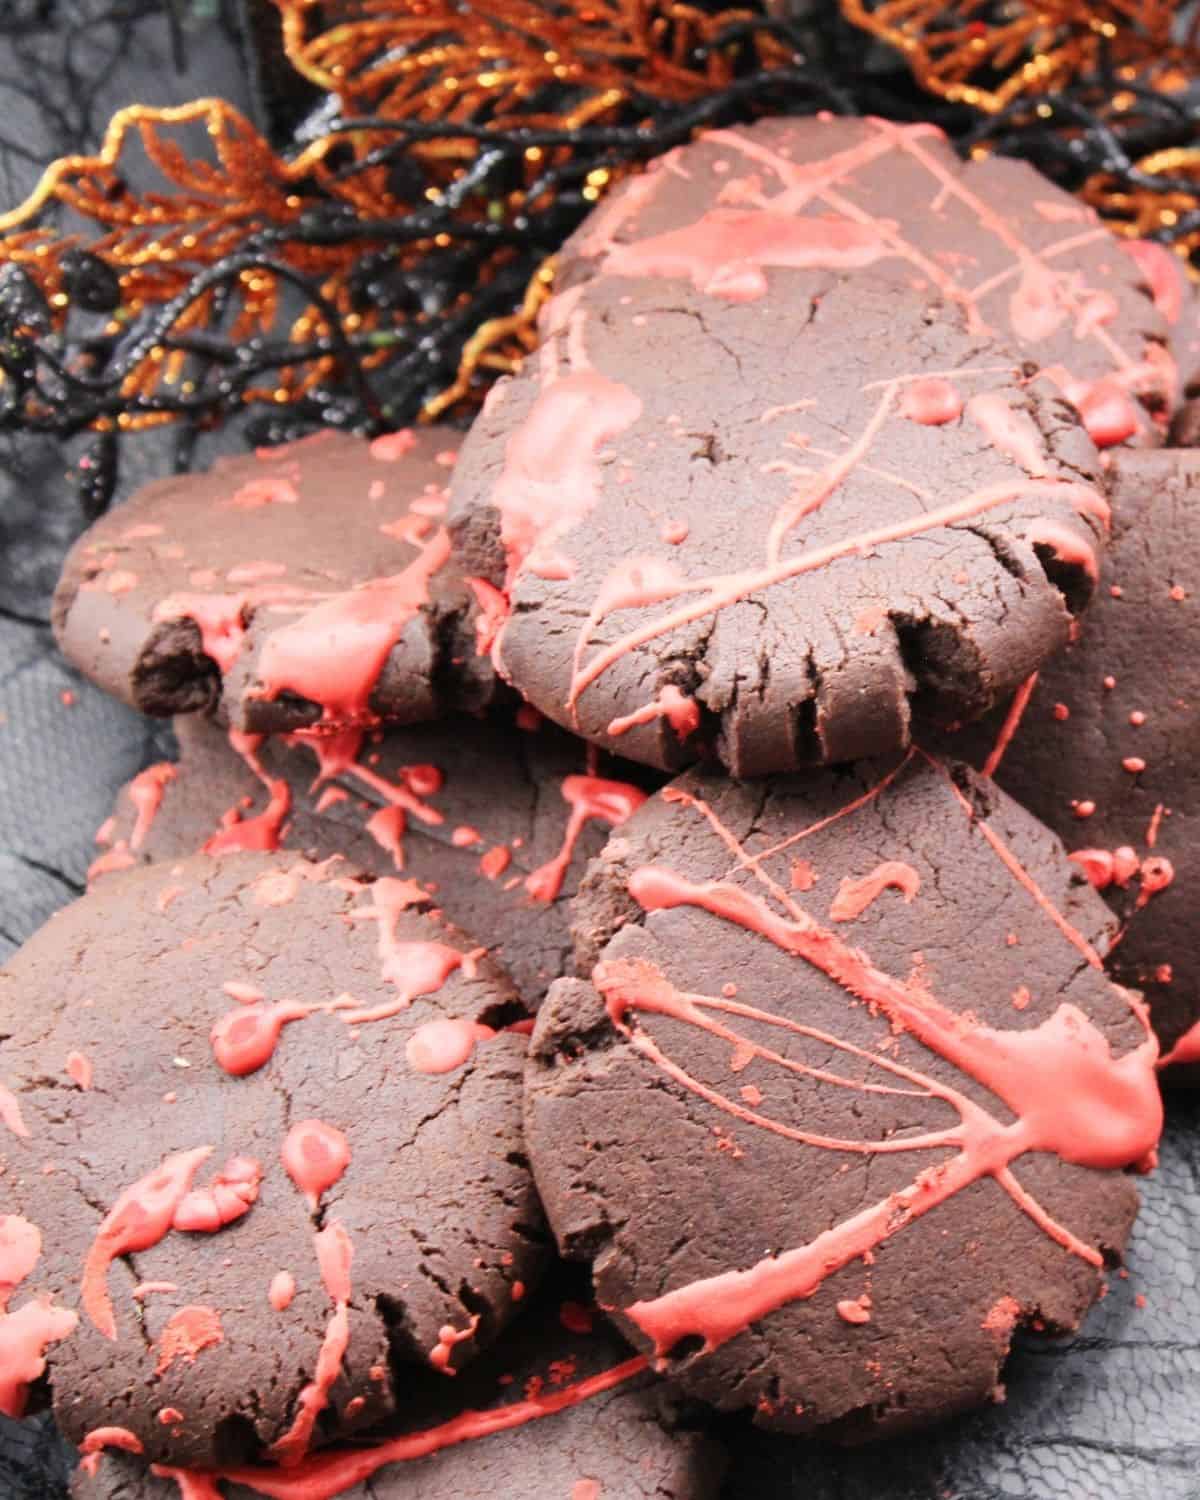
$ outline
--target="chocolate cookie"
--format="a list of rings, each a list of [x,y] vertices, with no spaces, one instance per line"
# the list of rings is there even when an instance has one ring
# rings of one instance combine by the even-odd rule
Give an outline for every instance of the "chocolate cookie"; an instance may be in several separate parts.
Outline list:
[[[0,972],[0,1237],[0,1403],[18,1413],[44,1370],[63,1433],[84,1447],[121,1446],[159,1462],[223,1466],[271,1455],[281,1463],[406,1405],[415,1379],[459,1368],[498,1333],[544,1264],[541,1217],[523,1153],[519,1097],[526,1038],[510,1028],[522,1012],[508,979],[472,941],[433,915],[427,895],[409,881],[352,879],[344,863],[247,854],[218,863],[202,858],[124,873],[59,913]]]
[[[685,764],[711,749],[738,777],[880,753],[907,744],[913,706],[948,721],[975,718],[1060,646],[1094,586],[1107,512],[1093,443],[1047,383],[1027,383],[1010,348],[970,328],[962,306],[883,278],[803,268],[779,274],[768,298],[729,301],[677,280],[605,275],[552,301],[540,359],[494,393],[466,441],[454,476],[453,530],[497,630],[496,659],[505,676],[540,710],[593,742],[661,768]]]
[[[580,1294],[578,1279],[556,1274],[499,1345],[486,1353],[453,1383],[427,1384],[416,1397],[416,1411],[361,1440],[363,1447],[318,1455],[290,1473],[244,1467],[199,1493],[198,1500],[248,1500],[259,1495],[301,1496],[308,1500],[484,1500],[667,1500],[715,1500],[725,1462],[718,1446],[685,1424],[643,1365]],[[115,1453],[105,1456],[93,1473],[78,1471],[72,1489],[74,1500],[178,1500],[209,1475],[149,1476],[140,1462]]]
[[[554,985],[539,1015],[526,1074],[526,1135],[537,1182],[562,1252],[592,1262],[598,1300],[686,1391],[723,1408],[751,1408],[761,1425],[857,1440],[915,1426],[992,1398],[1015,1326],[1074,1329],[1099,1289],[1102,1267],[1123,1251],[1138,1199],[1126,1169],[1149,1166],[1162,1123],[1152,1039],[1138,1000],[1107,981],[1100,957],[1116,923],[1049,831],[985,781],[912,752],[903,760],[745,786],[690,772],[647,803],[592,866],[577,902],[583,978]]]
[[[427,890],[452,921],[462,922],[505,967],[530,1007],[536,1006],[552,979],[571,972],[568,904],[588,859],[599,852],[609,832],[644,801],[645,770],[623,764],[598,766],[599,775],[585,774],[586,754],[579,741],[522,713],[525,730],[509,721],[458,719],[379,732],[364,744],[357,760],[345,760],[332,739],[270,739],[256,745],[226,733],[200,715],[176,720],[181,762],[149,767],[124,788],[99,835],[101,850],[92,867],[92,877],[136,863],[174,860],[204,848],[219,855],[243,848],[287,847],[319,860],[341,853],[357,868],[379,875],[403,873]]]
[[[1193,294],[1181,259],[1159,243],[1117,238],[1080,199],[1056,187],[1027,162],[996,156],[962,162],[937,126],[823,115],[763,120],[750,127],[714,131],[652,164],[648,173],[622,183],[568,242],[560,257],[560,286],[594,275],[664,277],[726,302],[776,296],[790,269],[830,265],[903,274],[925,291],[963,306],[973,332],[993,330],[1037,364],[1039,377],[1075,405],[1097,445],[1154,443],[1166,429],[1195,365]]]
[[[101,686],[144,712],[158,716],[219,707],[233,725],[253,732],[292,729],[319,721],[325,729],[389,720],[408,722],[431,719],[452,708],[476,708],[492,693],[491,673],[475,648],[470,595],[449,559],[445,485],[456,454],[457,432],[406,429],[372,441],[325,433],[285,447],[219,460],[208,472],[156,480],[93,526],[70,551],[53,603],[53,624],[64,653]]]
[[[1104,895],[1121,920],[1121,935],[1107,959],[1115,978],[1144,992],[1166,1055],[1177,1062],[1200,1063],[1200,936],[1193,859],[1200,828],[1200,666],[1195,655],[1200,582],[1200,452],[1165,449],[1116,455],[1112,476],[1113,540],[1095,603],[1076,642],[1049,663],[1010,707],[944,741],[955,752],[992,771],[998,783],[1059,833],[1078,868]]]

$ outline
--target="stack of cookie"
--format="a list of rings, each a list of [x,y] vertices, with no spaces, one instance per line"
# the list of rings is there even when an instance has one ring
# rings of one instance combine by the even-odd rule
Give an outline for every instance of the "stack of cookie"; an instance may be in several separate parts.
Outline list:
[[[0,1408],[16,1415],[45,1395],[81,1452],[80,1500],[332,1500],[333,1495],[708,1496],[720,1482],[706,1411],[749,1412],[760,1425],[858,1442],[993,1399],[1015,1329],[1075,1329],[1124,1250],[1161,1128],[1159,1066],[1200,1061],[1200,941],[1186,868],[1197,802],[1194,619],[1200,539],[1188,400],[1200,331],[1181,264],[1157,245],[1121,243],[1028,166],[995,159],[963,166],[932,127],[814,118],[711,133],[619,187],[563,251],[538,354],[493,391],[468,437],[428,428],[365,441],[326,435],[153,485],[90,530],[69,557],[55,605],[62,649],[99,684],[148,713],[175,716],[180,760],[141,772],[100,831],[90,894],[57,916],[0,973]]]

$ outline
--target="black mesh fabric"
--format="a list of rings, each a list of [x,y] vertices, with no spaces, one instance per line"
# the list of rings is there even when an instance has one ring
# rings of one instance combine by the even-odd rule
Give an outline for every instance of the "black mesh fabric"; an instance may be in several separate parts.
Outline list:
[[[737,1432],[726,1500],[1193,1500],[1200,1485],[1200,1100],[1172,1099],[1160,1170],[1147,1182],[1127,1280],[1118,1278],[1079,1338],[1025,1343],[1009,1364],[1007,1403],[926,1436],[851,1452]],[[57,655],[47,624],[50,592],[64,551],[81,524],[64,479],[71,456],[50,442],[0,439],[0,961],[82,888],[96,827],[106,817],[115,790],[144,764],[169,752],[169,734],[110,701],[83,681]],[[13,202],[30,189],[42,161],[55,152],[87,145],[110,110],[133,99],[166,104],[218,89],[252,110],[255,70],[247,67],[229,0],[173,0],[186,66],[175,72],[168,8],[113,0],[0,0],[0,202]],[[19,1423],[0,1418],[0,1500],[63,1500],[71,1457],[43,1413]],[[123,493],[168,468],[169,443],[152,433],[131,448],[122,471]],[[71,38],[74,76],[62,65]]]

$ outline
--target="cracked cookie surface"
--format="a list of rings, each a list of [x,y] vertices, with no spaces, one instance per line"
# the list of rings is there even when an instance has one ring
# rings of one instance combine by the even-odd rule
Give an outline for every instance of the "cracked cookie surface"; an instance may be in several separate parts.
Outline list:
[[[475,650],[470,595],[449,559],[445,486],[457,452],[458,433],[439,429],[403,430],[374,440],[324,433],[290,445],[218,460],[208,471],[155,480],[91,527],[69,553],[52,607],[56,635],[65,655],[106,690],[146,713],[163,715],[215,708],[236,727],[253,732],[289,730],[320,722],[324,730],[383,721],[419,722],[488,702],[494,685],[489,665]]]
[[[542,1220],[523,1152],[519,1093],[526,1037],[511,1028],[523,1013],[508,978],[473,941],[438,917],[426,893],[399,879],[351,879],[343,862],[243,854],[126,871],[59,913],[0,972],[0,1171],[5,1209],[0,1238],[5,1410],[21,1410],[44,1362],[56,1416],[65,1434],[85,1447],[126,1446],[154,1461],[213,1465],[272,1455],[282,1462],[405,1406],[415,1379],[462,1366],[506,1324],[544,1264]]]
[[[996,782],[1057,832],[1080,869],[1104,895],[1122,923],[1107,961],[1116,979],[1144,992],[1166,1059],[1195,1069],[1200,1062],[1200,945],[1194,858],[1200,802],[1200,774],[1196,754],[1200,716],[1200,678],[1195,649],[1200,581],[1200,453],[1164,448],[1115,455],[1112,473],[1113,535],[1093,607],[1081,625],[1080,637],[1044,667],[1026,696],[942,741],[948,751],[981,766],[993,763]]]
[[[328,743],[273,738],[237,753],[225,731],[200,715],[175,720],[181,760],[147,769],[122,789],[102,830],[92,878],[134,863],[171,861],[209,847],[222,851],[273,843],[320,860],[338,853],[367,874],[402,874],[421,883],[450,919],[468,928],[510,974],[528,1007],[537,1006],[551,980],[572,972],[568,906],[588,860],[601,850],[609,830],[643,802],[646,788],[659,780],[643,768],[606,759],[588,773],[586,747],[551,725],[535,723],[525,714],[480,720],[463,718],[381,731],[363,744],[357,759],[330,758]]]
[[[260,1474],[271,1494],[293,1500],[401,1500],[472,1500],[492,1496],[521,1500],[713,1500],[719,1488],[725,1460],[716,1443],[702,1435],[704,1423],[692,1425],[662,1383],[654,1380],[588,1300],[581,1278],[558,1266],[500,1343],[481,1356],[455,1382],[424,1388],[404,1417],[358,1440],[354,1451],[322,1456],[288,1475],[277,1470]],[[173,1478],[149,1476],[138,1461],[116,1453],[105,1457],[93,1478],[81,1470],[73,1482],[73,1500],[183,1500]],[[253,1468],[218,1479],[214,1500],[249,1500],[258,1493]]]
[[[742,786],[692,771],[649,801],[592,864],[576,903],[580,973],[553,987],[538,1017],[526,1075],[526,1133],[536,1179],[561,1251],[592,1263],[598,1303],[690,1393],[725,1409],[749,1408],[762,1425],[856,1440],[899,1431],[998,1397],[1000,1371],[1017,1325],[1073,1330],[1099,1291],[1103,1267],[1123,1251],[1138,1199],[1128,1171],[1149,1166],[1161,1126],[1154,1043],[1137,1000],[1106,979],[1100,958],[1116,922],[1047,829],[963,766],[942,766],[914,751],[905,759]]]
[[[678,278],[607,274],[566,289],[547,306],[544,346],[520,375],[496,388],[464,444],[453,482],[451,524],[464,568],[491,609],[498,667],[540,711],[595,743],[658,767],[678,767],[713,751],[735,776],[749,776],[880,753],[907,744],[914,707],[948,723],[978,717],[1062,644],[1094,585],[1108,512],[1095,448],[1072,410],[1045,383],[1031,383],[1013,347],[969,326],[961,305],[878,273],[847,274],[832,239],[803,269],[771,270],[767,296],[724,295]]]

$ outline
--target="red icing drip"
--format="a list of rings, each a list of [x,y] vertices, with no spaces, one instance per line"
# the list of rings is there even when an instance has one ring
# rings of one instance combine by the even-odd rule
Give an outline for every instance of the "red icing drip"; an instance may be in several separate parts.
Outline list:
[[[1182,313],[1184,301],[1186,277],[1179,258],[1157,242],[1138,239],[1121,241],[1121,246],[1136,262],[1150,289],[1154,304],[1169,324],[1177,323]]]
[[[93,1062],[84,1054],[73,1050],[67,1057],[65,1067],[66,1073],[81,1090],[86,1091],[91,1089],[94,1076]]]
[[[391,855],[396,870],[403,870],[405,866],[403,838],[407,825],[407,816],[404,808],[396,805],[389,805],[377,811],[365,823],[366,830],[379,846]]]
[[[112,1426],[96,1428],[86,1434],[80,1445],[80,1451],[83,1456],[80,1466],[81,1470],[94,1478],[98,1470],[99,1461],[105,1448],[117,1448],[135,1454],[143,1454],[144,1448],[139,1438],[128,1429]]]
[[[286,779],[271,779],[256,754],[265,736],[247,734],[231,729],[229,733],[230,744],[268,791],[269,799],[267,807],[253,818],[243,819],[241,807],[235,806],[223,815],[221,829],[204,843],[203,852],[213,857],[233,852],[274,852],[279,848],[283,825],[291,809],[291,791]]]
[[[457,1330],[450,1324],[443,1325],[439,1330],[439,1341],[430,1352],[429,1361],[432,1366],[448,1375],[456,1374],[450,1363],[455,1346],[474,1337],[481,1317],[477,1314],[471,1317],[465,1329]]]
[[[116,1325],[106,1283],[109,1264],[118,1256],[151,1248],[162,1240],[170,1230],[175,1211],[188,1192],[196,1172],[213,1151],[210,1145],[168,1155],[159,1166],[124,1190],[99,1226],[84,1263],[80,1301],[95,1327],[109,1339],[116,1340]]]
[[[273,1309],[281,1312],[287,1309],[294,1298],[296,1289],[294,1277],[286,1271],[279,1271],[272,1279],[268,1292],[268,1299]]]
[[[15,1094],[0,1084],[0,1121],[16,1136],[29,1139],[30,1133],[23,1120],[19,1102]]]
[[[1141,888],[1136,904],[1139,909],[1147,904],[1151,897],[1172,884],[1175,878],[1175,872],[1173,866],[1169,860],[1160,856],[1151,856],[1143,861],[1140,868]]]
[[[351,1292],[350,1272],[353,1246],[341,1223],[334,1222],[314,1235],[314,1242],[324,1284],[335,1306],[317,1357],[313,1381],[302,1390],[297,1401],[297,1412],[291,1427],[269,1450],[270,1456],[285,1468],[298,1466],[306,1455],[318,1417],[328,1404],[330,1392],[339,1375],[349,1341],[348,1305]]]
[[[488,656],[492,654],[501,630],[511,613],[509,602],[506,595],[486,580],[478,577],[467,577],[465,581],[474,595],[479,611],[475,623],[477,655]]]
[[[139,849],[148,835],[161,804],[166,786],[178,777],[178,767],[168,763],[161,763],[152,766],[138,774],[129,785],[127,793],[137,812],[135,824],[129,839],[129,847],[134,850]]]
[[[1097,889],[1102,890],[1115,883],[1123,889],[1139,870],[1141,863],[1135,851],[1129,846],[1122,846],[1113,851],[1090,848],[1071,852],[1068,857],[1080,866],[1091,884]]]
[[[89,884],[99,876],[130,868],[137,862],[130,852],[125,841],[121,839],[117,845],[92,861],[87,870],[86,879]]]
[[[941,425],[957,419],[963,411],[963,398],[948,379],[937,377],[923,377],[906,384],[900,400],[899,409],[902,415],[923,425]]]
[[[888,888],[900,890],[907,905],[918,894],[921,883],[919,874],[911,865],[898,861],[885,861],[859,880],[847,878],[843,880],[830,908],[830,919],[836,922],[853,921]]]
[[[292,602],[311,598],[310,590],[277,583],[250,588],[236,594],[176,594],[162,601],[154,610],[154,620],[165,621],[183,618],[190,619],[200,631],[202,650],[215,663],[222,674],[227,674],[238,659],[245,641],[247,616],[262,605]]]
[[[633,727],[650,722],[658,718],[665,718],[681,743],[697,731],[701,721],[701,712],[695,698],[684,694],[677,685],[668,684],[661,688],[654,701],[622,717],[613,719],[607,726],[607,734],[618,737]]]
[[[37,1226],[19,1215],[0,1216],[0,1312],[4,1312],[17,1288],[33,1271],[41,1254],[42,1238]]]
[[[54,1308],[46,1298],[38,1298],[23,1305],[17,1310],[0,1318],[0,1412],[15,1419],[23,1416],[28,1386],[44,1374],[46,1346],[71,1336],[78,1324],[78,1315],[71,1310]]]
[[[202,1305],[189,1305],[174,1313],[164,1327],[159,1342],[159,1359],[154,1374],[162,1376],[178,1358],[193,1364],[200,1352],[225,1341],[219,1314],[215,1309]]]
[[[549,365],[539,393],[523,423],[507,441],[504,467],[491,498],[501,517],[501,534],[512,578],[538,544],[547,546],[593,509],[603,480],[598,455],[603,444],[632,426],[642,414],[642,401],[631,389],[590,369],[582,344],[583,319],[573,315],[569,343],[570,371],[564,375]],[[544,346],[546,359],[554,358],[553,345]]]
[[[172,1228],[180,1231],[202,1233],[215,1232],[245,1215],[257,1200],[262,1176],[261,1166],[255,1159],[233,1156],[205,1187],[188,1192],[176,1208],[172,1221]]]
[[[818,877],[811,863],[802,859],[794,859],[791,864],[789,874],[791,889],[803,892],[810,890],[815,884]]]
[[[466,954],[447,945],[428,940],[402,941],[396,936],[400,914],[411,905],[427,902],[428,896],[414,882],[382,877],[371,885],[372,906],[358,909],[352,914],[358,920],[375,920],[379,925],[379,952],[384,980],[396,986],[400,994],[395,1001],[370,1009],[348,1011],[344,1018],[350,1024],[384,1019],[408,1007],[415,997],[437,992],[455,970],[462,968],[467,978],[474,978],[476,959],[483,949]]]
[[[319,1005],[283,1001],[275,1004],[243,1006],[228,1012],[217,1021],[210,1034],[210,1041],[215,1059],[224,1070],[234,1076],[245,1076],[263,1066],[273,1055],[283,1027],[322,1009]]]
[[[1026,540],[1032,545],[1046,547],[1059,561],[1080,568],[1095,585],[1099,577],[1099,564],[1094,546],[1075,530],[1059,521],[1046,517],[1033,520],[1027,527],[1024,534]]]
[[[1045,439],[1029,415],[1012,407],[999,392],[986,392],[972,396],[966,405],[966,413],[979,427],[997,449],[1011,458],[1033,477],[1040,478],[1047,474]]]
[[[988,777],[994,777],[1011,742],[1019,727],[1038,680],[1038,673],[1034,672],[1022,684],[1015,694],[1009,710],[998,734],[997,739],[982,768],[983,774]]]
[[[429,581],[450,557],[449,533],[439,526],[418,556],[400,573],[327,598],[298,619],[270,633],[259,652],[258,673],[264,685],[261,697],[271,700],[288,691],[321,706],[323,723],[376,723],[378,719],[368,702],[387,658],[409,623],[428,600]]]
[[[463,1018],[437,1018],[424,1023],[411,1035],[406,1044],[406,1056],[409,1066],[415,1071],[428,1074],[443,1074],[461,1067],[470,1057],[477,1043],[492,1038],[495,1034],[493,1028]]]
[[[1160,1059],[1158,1066],[1162,1068],[1177,1065],[1186,1065],[1200,1063],[1200,1021],[1197,1021],[1181,1036],[1169,1052]]]
[[[298,731],[286,737],[288,744],[304,744],[317,757],[318,773],[312,790],[337,777],[347,776],[360,781],[379,796],[390,806],[398,807],[429,825],[440,825],[444,820],[442,813],[421,799],[440,790],[442,782],[441,773],[434,767],[416,765],[397,768],[397,780],[390,781],[359,761],[366,730],[356,727],[329,734],[310,730]]]
[[[564,778],[561,791],[571,810],[560,851],[555,857],[530,874],[525,881],[526,888],[535,899],[550,902],[558,899],[578,840],[588,821],[596,819],[614,828],[626,821],[646,799],[646,794],[630,784],[593,776],[574,775]]]
[[[315,1212],[321,1195],[339,1180],[350,1163],[351,1151],[347,1138],[342,1131],[318,1119],[309,1119],[293,1125],[284,1140],[281,1151],[281,1159],[285,1169],[296,1185],[307,1197],[310,1206]]]
[[[654,276],[685,279],[701,292],[739,303],[754,300],[767,294],[767,268],[853,270],[869,265],[888,253],[888,245],[878,227],[839,216],[796,218],[777,211],[716,207],[693,224],[631,244],[612,247],[601,267],[608,274],[632,277]]]
[[[440,1426],[394,1438],[371,1448],[321,1452],[286,1472],[250,1467],[228,1470],[212,1477],[156,1467],[154,1473],[177,1479],[184,1500],[221,1500],[214,1483],[218,1479],[242,1486],[270,1500],[331,1500],[393,1463],[418,1460],[464,1442],[485,1438],[558,1413],[615,1388],[645,1371],[647,1361],[637,1356],[609,1370],[549,1393],[543,1390],[525,1400],[486,1411],[465,1411]],[[184,1482],[198,1478],[202,1487],[188,1492]]]

